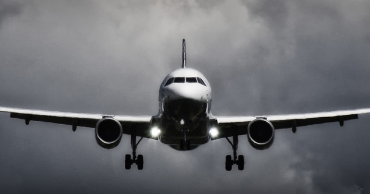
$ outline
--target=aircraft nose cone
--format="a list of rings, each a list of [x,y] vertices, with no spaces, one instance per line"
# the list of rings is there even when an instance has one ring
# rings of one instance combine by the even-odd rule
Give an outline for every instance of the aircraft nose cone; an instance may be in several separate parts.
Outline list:
[[[201,86],[188,86],[184,85],[180,87],[174,87],[167,90],[167,94],[168,96],[171,100],[182,99],[186,99],[200,101],[206,100],[207,92],[205,88]]]

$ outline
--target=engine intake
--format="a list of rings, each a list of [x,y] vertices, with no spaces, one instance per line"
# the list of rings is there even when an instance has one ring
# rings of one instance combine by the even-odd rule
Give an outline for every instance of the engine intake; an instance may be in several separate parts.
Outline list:
[[[95,130],[96,138],[97,141],[100,146],[107,149],[111,149],[115,147],[120,143],[123,131],[122,127],[119,121],[109,117],[101,119],[97,122]]]
[[[255,149],[262,150],[269,148],[272,144],[274,139],[274,128],[271,122],[263,118],[257,118],[249,123],[248,128],[248,139],[250,143]]]

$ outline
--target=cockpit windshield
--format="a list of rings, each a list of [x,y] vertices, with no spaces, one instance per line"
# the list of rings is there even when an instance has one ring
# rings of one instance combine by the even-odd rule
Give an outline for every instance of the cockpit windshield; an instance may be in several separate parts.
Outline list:
[[[170,78],[166,83],[165,86],[168,86],[169,85],[173,82],[174,78]]]
[[[173,83],[198,83],[203,85],[206,86],[205,82],[200,78],[198,77],[171,77],[173,78],[169,78],[167,82],[166,82],[164,86],[167,86]]]
[[[186,80],[187,83],[197,83],[197,79],[194,77],[187,77]]]
[[[185,82],[185,78],[183,77],[177,77],[175,78],[174,79],[174,83],[184,83]]]
[[[200,78],[197,78],[198,82],[203,85],[206,86],[205,82]]]

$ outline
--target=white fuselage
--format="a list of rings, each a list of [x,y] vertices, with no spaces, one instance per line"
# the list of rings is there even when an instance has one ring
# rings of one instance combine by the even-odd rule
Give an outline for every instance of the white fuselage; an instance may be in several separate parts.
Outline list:
[[[209,83],[202,73],[196,70],[189,68],[183,68],[174,71],[166,76],[161,85],[159,91],[159,113],[157,116],[160,121],[160,127],[162,131],[160,138],[162,142],[171,146],[176,149],[180,149],[180,145],[182,141],[189,141],[188,144],[191,144],[191,149],[195,148],[198,145],[206,143],[209,139],[208,130],[211,105],[211,88]]]

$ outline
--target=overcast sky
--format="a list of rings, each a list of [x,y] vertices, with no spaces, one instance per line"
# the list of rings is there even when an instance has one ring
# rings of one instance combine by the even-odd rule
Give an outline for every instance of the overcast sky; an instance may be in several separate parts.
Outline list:
[[[157,113],[159,84],[166,75],[181,66],[181,42],[184,37],[187,42],[187,65],[200,71],[209,79],[213,92],[213,114],[225,116],[232,115],[241,116],[301,113],[370,107],[370,1],[366,0],[228,0],[151,1],[97,0],[0,0],[0,106],[76,112],[134,115],[153,115]],[[289,129],[277,131],[274,143],[269,150],[257,151],[250,146],[245,136],[240,136],[239,153],[246,155],[245,171],[234,170],[227,172],[224,168],[225,156],[232,153],[231,146],[223,139],[213,141],[192,151],[180,152],[153,140],[143,140],[137,151],[145,156],[145,166],[143,171],[124,169],[124,155],[131,152],[129,136],[124,136],[119,146],[111,150],[105,150],[96,143],[93,128],[79,128],[73,133],[70,126],[33,122],[27,127],[22,120],[10,119],[8,114],[0,113],[0,190],[5,193],[68,193],[73,192],[108,193],[278,193],[370,193],[370,115],[361,115],[359,120],[349,121],[341,128],[338,123],[298,128],[297,134],[293,134]]]

